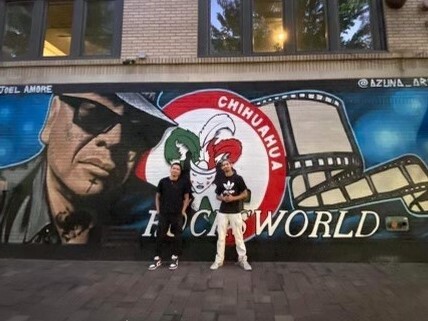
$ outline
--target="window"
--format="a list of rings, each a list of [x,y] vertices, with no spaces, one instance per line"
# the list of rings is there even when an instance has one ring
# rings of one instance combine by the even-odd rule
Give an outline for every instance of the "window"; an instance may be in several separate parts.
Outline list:
[[[6,56],[15,57],[28,55],[30,48],[30,40],[32,21],[32,12],[34,6],[32,2],[12,2],[6,4],[5,8],[2,11],[0,7],[0,12],[4,12],[4,29],[2,43],[2,55]]]
[[[283,28],[283,9],[281,0],[268,1],[258,0],[254,0],[254,5],[252,13],[252,32],[253,52],[278,52],[283,50],[286,35]]]
[[[199,56],[235,56],[310,53],[383,50],[385,47],[382,14],[381,1],[370,0],[204,0],[199,0]]]
[[[324,1],[297,1],[296,5],[295,24],[295,28],[296,50],[300,52],[309,51],[323,51],[328,50],[326,26],[327,18],[326,6]]]
[[[241,51],[241,23],[240,14],[241,10],[240,1],[230,0],[224,0],[220,5],[220,1],[212,2],[211,10],[210,29],[211,35],[210,40],[211,42],[210,47],[213,54],[228,53],[237,53]]]
[[[23,60],[47,58],[86,58],[119,57],[120,53],[121,29],[123,6],[123,0],[52,0],[10,1],[0,0],[0,44],[1,48],[0,55],[0,60]]]
[[[73,6],[72,1],[57,2],[53,1],[48,1],[47,5],[46,26],[44,29],[43,56],[46,57],[65,56],[69,56],[70,52],[72,28]]]

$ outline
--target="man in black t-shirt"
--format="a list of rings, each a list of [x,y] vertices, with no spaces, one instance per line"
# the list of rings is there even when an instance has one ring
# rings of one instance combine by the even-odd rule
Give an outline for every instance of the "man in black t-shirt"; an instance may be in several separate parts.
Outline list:
[[[166,240],[168,230],[171,226],[171,232],[174,234],[173,241],[171,262],[168,269],[175,270],[178,266],[178,258],[182,250],[182,234],[183,216],[189,203],[190,186],[188,180],[181,178],[181,173],[182,169],[180,163],[173,163],[170,168],[170,176],[160,179],[158,186],[155,200],[157,213],[159,216],[159,220],[157,232],[156,247],[156,252],[153,263],[149,265],[149,270],[154,270],[162,264],[161,254],[162,256],[162,247]]]
[[[236,248],[238,255],[238,263],[244,270],[251,271],[252,269],[247,260],[245,244],[243,238],[243,220],[241,215],[242,207],[242,202],[247,198],[248,194],[247,187],[242,177],[233,170],[232,164],[227,158],[221,161],[221,168],[224,174],[217,177],[216,182],[216,191],[217,199],[221,200],[220,210],[217,213],[217,231],[218,235],[217,248],[217,252],[215,260],[210,269],[215,270],[223,265],[227,230],[230,223],[235,239]]]

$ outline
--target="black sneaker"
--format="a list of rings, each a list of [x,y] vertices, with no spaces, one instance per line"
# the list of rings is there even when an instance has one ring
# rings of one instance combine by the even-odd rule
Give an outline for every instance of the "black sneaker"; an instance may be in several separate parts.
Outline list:
[[[150,270],[154,270],[161,266],[162,264],[161,258],[159,256],[155,256],[154,259],[153,263],[150,264],[148,268]]]
[[[170,262],[169,268],[170,270],[174,270],[178,268],[178,256],[174,255],[172,255],[171,260],[171,264]]]

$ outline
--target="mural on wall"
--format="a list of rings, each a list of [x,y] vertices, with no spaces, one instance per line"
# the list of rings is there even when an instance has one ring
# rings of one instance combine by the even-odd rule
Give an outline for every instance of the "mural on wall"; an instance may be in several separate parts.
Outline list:
[[[120,190],[130,176],[140,155],[156,145],[167,128],[176,124],[152,104],[142,93],[118,93],[106,95],[91,93],[72,94],[56,95],[51,99],[48,114],[40,134],[40,139],[44,146],[37,156],[20,164],[6,168],[1,173],[3,189],[7,191],[2,201],[1,232],[2,241],[14,243],[24,242],[87,243],[91,237],[91,232],[102,216],[109,212],[114,199],[121,196]]]
[[[87,85],[38,86],[7,86],[0,88],[0,235],[2,243],[43,243],[82,244],[99,240],[105,225],[140,231],[143,239],[154,235],[157,224],[154,199],[157,182],[167,175],[171,163],[180,161],[191,184],[193,199],[185,220],[184,235],[191,238],[215,237],[216,214],[219,204],[214,192],[219,160],[227,157],[235,163],[234,168],[245,180],[252,196],[244,203],[245,239],[291,238],[296,240],[363,239],[426,238],[428,231],[428,170],[426,164],[428,153],[428,88],[426,78],[397,80],[356,80],[289,83],[283,82],[248,84],[189,84],[176,89],[171,85],[159,86],[112,84],[104,87]],[[231,232],[227,243],[234,244]]]

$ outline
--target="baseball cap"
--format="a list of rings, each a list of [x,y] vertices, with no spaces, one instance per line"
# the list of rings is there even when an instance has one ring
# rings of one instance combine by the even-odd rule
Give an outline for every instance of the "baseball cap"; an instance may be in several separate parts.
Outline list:
[[[178,124],[166,115],[147,98],[151,94],[135,93],[129,93],[119,92],[115,95],[129,105],[158,119],[165,122],[166,127],[176,126]]]

